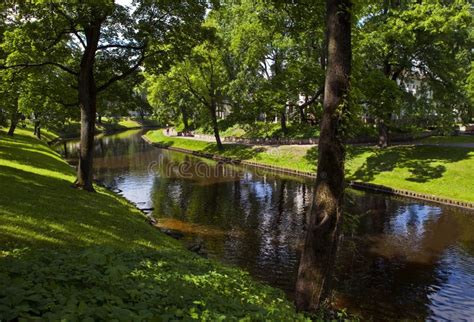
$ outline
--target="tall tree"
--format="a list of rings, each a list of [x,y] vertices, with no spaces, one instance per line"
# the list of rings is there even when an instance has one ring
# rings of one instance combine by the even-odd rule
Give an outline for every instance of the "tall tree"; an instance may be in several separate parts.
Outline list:
[[[162,103],[171,104],[176,108],[180,108],[179,105],[184,108],[183,121],[187,116],[187,108],[180,101],[184,96],[191,97],[193,101],[198,103],[198,108],[201,107],[206,111],[204,119],[203,125],[210,125],[213,131],[218,149],[222,150],[224,147],[221,141],[218,120],[218,108],[224,108],[225,88],[229,80],[228,73],[224,63],[224,59],[221,49],[221,40],[215,33],[215,23],[213,19],[209,17],[203,25],[203,33],[199,43],[192,48],[190,54],[185,56],[183,61],[176,62],[165,77],[155,77],[148,73],[148,88],[154,95],[151,100],[158,108],[162,109],[163,105]],[[183,91],[180,95],[170,94],[170,91],[177,90]],[[157,100],[165,100],[161,103],[157,104]],[[203,115],[205,113],[193,113]],[[161,95],[156,95],[159,91]]]
[[[320,140],[316,185],[316,193],[314,197],[308,222],[304,248],[301,256],[296,287],[296,307],[301,310],[316,310],[327,293],[336,253],[342,217],[342,203],[344,188],[344,161],[345,153],[343,143],[343,130],[341,124],[348,108],[351,64],[352,57],[351,42],[351,0],[326,0],[326,18],[328,42],[327,66]]]
[[[204,6],[200,3],[184,1],[179,2],[169,1],[158,2],[145,0],[136,2],[134,8],[127,8],[108,0],[76,2],[60,2],[43,0],[32,4],[12,3],[11,14],[17,16],[17,28],[7,36],[5,44],[10,54],[6,61],[6,68],[48,66],[58,68],[70,74],[71,78],[71,86],[77,89],[78,104],[81,112],[81,128],[80,151],[76,185],[84,190],[93,191],[93,141],[97,108],[97,95],[115,83],[127,77],[139,68],[145,59],[154,56],[162,57],[161,64],[166,55],[179,41],[178,34],[185,32],[185,27],[201,20],[204,14]]]

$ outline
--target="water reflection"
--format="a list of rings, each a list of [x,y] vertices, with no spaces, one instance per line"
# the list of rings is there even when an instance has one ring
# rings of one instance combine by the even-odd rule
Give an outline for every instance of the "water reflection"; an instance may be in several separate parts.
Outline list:
[[[161,226],[182,231],[188,240],[198,236],[204,240],[210,257],[244,268],[257,278],[284,289],[291,297],[304,233],[305,214],[313,191],[313,182],[239,167],[233,167],[179,153],[153,148],[140,139],[140,131],[103,137],[97,140],[95,161],[96,177],[109,186],[119,189],[125,197],[143,208],[155,207],[154,214]],[[335,271],[335,304],[359,313],[366,318],[383,319],[443,319],[468,320],[474,316],[474,214],[451,208],[446,208],[380,195],[349,190],[347,198],[345,232]],[[69,157],[74,159],[76,142],[66,144]],[[184,164],[189,168],[183,170],[178,167]]]

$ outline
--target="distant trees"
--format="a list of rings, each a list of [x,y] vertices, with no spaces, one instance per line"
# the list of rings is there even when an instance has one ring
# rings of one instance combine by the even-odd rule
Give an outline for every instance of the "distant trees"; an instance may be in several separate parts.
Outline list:
[[[391,131],[418,131],[428,128],[451,129],[456,122],[468,122],[472,107],[468,89],[470,64],[472,60],[472,8],[466,0],[452,2],[426,1],[384,1],[380,2],[366,1],[358,3],[353,15],[357,21],[354,27],[354,70],[352,79],[354,107],[351,114],[354,126],[349,130],[353,135],[378,136],[380,147],[388,145]],[[252,125],[257,120],[280,123],[281,135],[288,135],[288,125],[317,126],[321,122],[324,87],[324,76],[327,66],[326,47],[327,43],[324,25],[324,5],[311,1],[303,1],[296,3],[245,1],[222,1],[207,15],[206,22],[213,21],[214,34],[219,40],[218,52],[227,74],[225,83],[219,90],[227,120],[217,123],[221,130],[236,123]],[[201,113],[195,128],[212,123],[212,113],[206,116]],[[156,95],[154,101],[155,108],[176,108],[165,103],[167,98],[162,96],[163,104],[157,104]],[[210,72],[202,69],[201,78]],[[184,91],[191,97],[191,92],[184,87]],[[182,64],[174,60],[173,65]]]
[[[360,89],[360,101],[364,106],[366,112],[376,120],[379,136],[379,145],[383,147],[388,144],[389,129],[395,126],[393,119],[403,113],[414,126],[423,126],[450,127],[459,120],[469,107],[464,86],[472,57],[473,40],[472,35],[472,6],[466,1],[443,2],[437,1],[382,1],[361,7],[360,21],[355,32],[355,59],[356,68],[354,85]]]

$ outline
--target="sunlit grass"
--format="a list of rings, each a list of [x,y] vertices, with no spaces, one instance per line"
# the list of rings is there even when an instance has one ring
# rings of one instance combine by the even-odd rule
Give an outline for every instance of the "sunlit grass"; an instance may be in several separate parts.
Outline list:
[[[373,147],[359,147],[351,149],[346,166],[348,179],[379,184],[395,188],[408,190],[430,194],[457,200],[474,202],[474,149],[439,146],[396,146],[381,150]]]
[[[252,146],[240,144],[225,144],[223,152],[218,150],[215,143],[174,137],[168,137],[163,134],[162,130],[149,131],[146,136],[154,142],[169,146],[222,155],[228,157],[249,161],[257,162],[268,165],[272,165],[290,169],[310,172],[315,170],[315,163],[310,159],[306,158],[309,146],[298,146],[294,145],[290,146]]]

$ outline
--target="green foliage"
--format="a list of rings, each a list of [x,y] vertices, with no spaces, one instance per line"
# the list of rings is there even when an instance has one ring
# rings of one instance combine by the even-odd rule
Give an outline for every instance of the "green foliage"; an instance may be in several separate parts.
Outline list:
[[[467,92],[465,86],[472,54],[472,8],[468,1],[441,2],[437,1],[407,1],[399,2],[383,1],[359,6],[359,22],[354,33],[354,85],[357,89],[359,102],[372,117],[384,120],[390,126],[395,126],[401,121],[424,127],[451,127],[459,117],[464,117],[470,108]],[[419,82],[415,93],[405,88],[414,82]],[[391,122],[393,114],[399,116],[397,122]]]
[[[28,4],[17,2],[6,3],[2,8],[2,13],[8,20],[8,24],[1,24],[0,55],[0,65],[4,73],[14,73],[26,71],[36,74],[26,82],[15,84],[28,95],[21,94],[21,104],[28,113],[34,112],[37,119],[49,124],[59,118],[63,121],[67,119],[79,120],[79,109],[73,109],[79,106],[77,91],[81,85],[80,73],[85,73],[84,67],[87,60],[93,60],[94,94],[90,99],[96,101],[95,92],[99,94],[97,101],[100,115],[122,116],[133,110],[139,111],[142,116],[152,112],[143,95],[143,89],[136,85],[143,80],[137,71],[139,64],[147,63],[148,69],[166,70],[167,60],[186,51],[186,47],[181,40],[189,35],[189,31],[200,25],[205,12],[205,6],[202,2],[188,1],[175,2],[171,1],[157,2],[144,0],[135,2],[133,8],[126,8],[112,1],[86,2],[82,3],[70,2],[38,1]],[[100,26],[100,37],[97,48],[93,43],[91,31]],[[13,101],[17,101],[17,90],[5,89],[14,96]],[[51,119],[54,110],[55,120]]]
[[[163,320],[189,319],[196,320],[224,320],[233,319],[258,320],[279,319],[304,320],[303,315],[297,316],[279,291],[251,282],[247,274],[235,269],[223,268],[216,269],[216,264],[185,252],[179,249],[164,251],[139,250],[126,252],[111,248],[93,247],[85,250],[73,251],[43,250],[35,252],[26,248],[5,253],[0,257],[2,268],[0,272],[0,318],[4,320],[40,318],[50,320],[104,320],[117,319],[122,321],[158,319]]]

